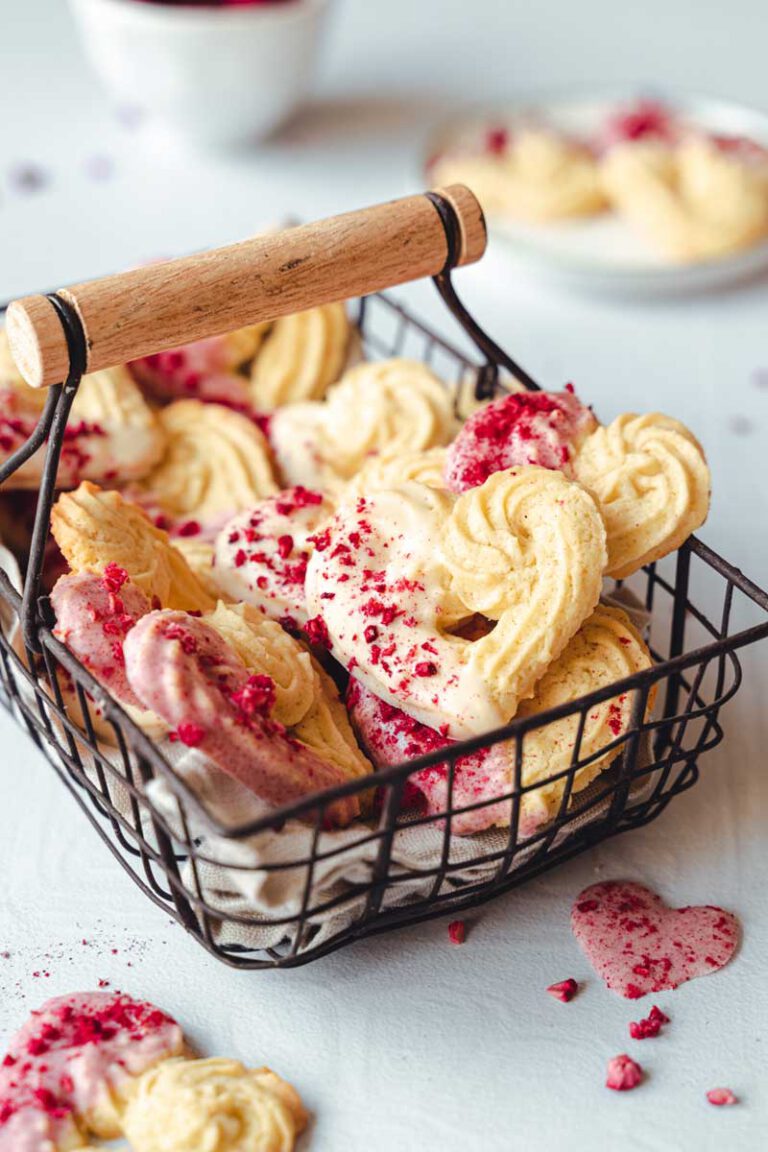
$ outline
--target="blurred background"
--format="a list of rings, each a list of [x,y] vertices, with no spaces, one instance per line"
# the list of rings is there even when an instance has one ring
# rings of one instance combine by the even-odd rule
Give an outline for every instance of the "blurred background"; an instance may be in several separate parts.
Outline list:
[[[530,5],[502,0],[387,0],[338,0],[332,3],[316,83],[308,104],[277,137],[255,150],[228,157],[192,157],[150,142],[134,108],[122,107],[120,118],[86,60],[67,0],[2,0],[3,28],[0,40],[0,92],[3,108],[0,156],[0,257],[14,268],[13,292],[62,277],[96,274],[144,257],[241,238],[269,219],[288,212],[315,217],[417,189],[422,183],[421,161],[430,124],[467,103],[499,100],[569,86],[643,85],[695,90],[759,105],[766,100],[764,75],[765,7],[757,0],[736,0],[726,5],[702,4],[694,0],[649,0],[640,8],[596,0],[572,4],[549,0]],[[23,166],[32,166],[55,194],[55,210],[42,212],[43,197],[19,196],[12,179]],[[142,106],[142,91],[135,91],[135,107]]]
[[[146,260],[237,240],[289,215],[311,219],[414,191],[424,186],[424,159],[434,125],[473,104],[530,98],[539,92],[606,89],[702,93],[759,107],[765,106],[765,8],[758,0],[703,5],[695,0],[647,0],[641,9],[599,0],[541,0],[534,6],[499,0],[387,0],[336,0],[329,4],[315,79],[301,109],[270,139],[247,148],[198,150],[157,130],[146,107],[157,70],[149,59],[131,91],[113,99],[88,61],[72,10],[121,7],[142,15],[168,16],[168,7],[133,0],[4,0],[0,43],[0,288],[3,298],[107,273]],[[461,274],[460,287],[477,316],[544,385],[557,388],[571,378],[607,420],[619,411],[663,406],[691,424],[709,451],[716,482],[713,512],[706,538],[756,576],[768,569],[768,545],[741,526],[765,520],[768,496],[747,469],[736,470],[726,502],[718,478],[733,471],[734,455],[753,457],[768,425],[768,354],[764,345],[765,279],[713,293],[634,301],[561,292],[518,271],[495,241],[481,264]],[[252,84],[270,89],[281,79],[280,60],[253,51]],[[449,331],[451,323],[427,284],[408,290],[408,298]],[[131,37],[127,31],[112,32],[112,47],[122,52]],[[217,52],[205,49],[191,67],[207,68]]]

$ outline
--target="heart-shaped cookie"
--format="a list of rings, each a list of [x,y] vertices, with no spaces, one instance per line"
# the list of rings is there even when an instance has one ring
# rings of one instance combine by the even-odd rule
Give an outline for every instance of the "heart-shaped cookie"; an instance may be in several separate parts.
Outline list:
[[[375,694],[435,730],[448,723],[455,738],[484,733],[509,721],[600,599],[606,535],[594,498],[559,472],[532,467],[495,473],[485,484],[458,497],[413,482],[342,506],[326,527],[309,561],[305,587],[309,614],[323,619],[336,657]],[[456,632],[478,613],[487,618],[479,638],[472,640]]]
[[[395,358],[383,361],[362,363],[348,370],[339,382],[330,388],[326,400],[290,405],[275,411],[270,423],[270,439],[279,469],[286,483],[329,491],[338,490],[357,473],[371,456],[386,459],[447,444],[457,429],[448,388],[423,364],[414,360]]]
[[[733,957],[739,942],[739,924],[733,914],[713,906],[668,907],[656,893],[635,882],[604,882],[589,887],[579,895],[571,910],[571,926],[577,940],[593,967],[610,989],[631,1000],[673,988],[689,980],[719,970]]]
[[[660,413],[636,414],[629,413],[618,416],[610,425],[598,427],[583,443],[574,463],[575,476],[598,500],[605,521],[608,545],[607,575],[622,579],[675,550],[705,521],[709,510],[710,473],[702,448],[691,432],[680,422]]]
[[[709,259],[752,246],[768,233],[768,151],[735,138],[687,136],[676,145],[655,139],[624,143],[610,149],[601,163],[603,183],[617,211],[656,249],[673,262],[690,262]]]

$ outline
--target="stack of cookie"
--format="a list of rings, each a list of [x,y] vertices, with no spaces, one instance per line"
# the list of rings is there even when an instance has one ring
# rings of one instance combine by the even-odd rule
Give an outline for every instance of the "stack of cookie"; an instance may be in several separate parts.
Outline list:
[[[714,133],[657,102],[644,100],[631,107],[617,107],[594,135],[579,137],[542,122],[491,126],[461,134],[431,162],[430,177],[438,184],[465,183],[474,190],[489,216],[531,224],[546,224],[584,218],[613,210],[655,252],[671,263],[688,263],[716,258],[754,246],[768,236],[768,151],[754,140]]]
[[[574,393],[515,393],[478,407],[461,426],[444,383],[420,362],[398,359],[364,363],[343,306],[331,305],[84,378],[63,454],[51,530],[60,554],[49,570],[57,634],[151,738],[192,747],[274,807],[431,751],[572,701],[651,665],[649,650],[624,611],[600,603],[604,576],[623,578],[678,547],[707,517],[710,478],[702,449],[688,429],[667,416],[626,414],[604,427]],[[623,693],[590,710],[579,738],[575,714],[529,732],[522,754],[521,830],[535,830],[555,813],[578,737],[581,764],[572,791],[582,788],[617,756],[630,722],[633,700]],[[459,758],[452,778],[453,832],[468,834],[509,823],[517,748],[509,739]],[[0,449],[7,454],[28,434],[40,406],[5,358],[0,383],[5,402]],[[442,764],[412,774],[409,796],[438,820],[449,800],[449,772]],[[331,804],[325,817],[339,826],[367,815],[365,792]],[[40,476],[37,456],[9,483],[32,488]],[[111,727],[96,716],[99,737],[109,741]]]

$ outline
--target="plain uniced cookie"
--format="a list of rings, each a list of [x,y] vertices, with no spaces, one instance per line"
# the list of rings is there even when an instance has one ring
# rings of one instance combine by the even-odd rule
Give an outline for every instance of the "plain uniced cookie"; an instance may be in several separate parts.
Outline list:
[[[268,1068],[248,1069],[238,1061],[220,1058],[196,1060],[170,1060],[142,1077],[132,1095],[124,1116],[124,1131],[132,1146],[140,1152],[286,1152],[292,1152],[297,1137],[306,1125],[307,1114],[296,1090]]]
[[[768,154],[756,148],[723,147],[718,141],[690,135],[678,143],[655,140],[622,143],[609,150],[602,162],[602,180],[615,209],[658,251],[672,261],[689,262],[719,257],[752,246],[768,234]]]
[[[605,209],[606,201],[595,159],[586,147],[562,134],[539,128],[525,128],[504,134],[497,148],[483,152],[449,151],[437,160],[432,171],[432,179],[440,186],[466,182],[473,190],[487,213],[523,221],[542,222],[597,213]]]
[[[259,411],[270,412],[284,405],[322,399],[330,385],[339,378],[344,368],[351,335],[351,328],[343,303],[333,303],[281,318],[275,321],[270,333],[254,362],[249,390],[252,406]]]
[[[231,515],[278,489],[272,470],[270,450],[264,435],[252,420],[221,405],[193,400],[179,400],[161,410],[158,417],[166,438],[165,452],[155,468],[145,477],[142,486],[169,517],[195,520],[206,523]]]
[[[610,425],[599,427],[582,445],[574,464],[575,476],[598,500],[605,520],[608,545],[607,575],[619,579],[630,575],[645,565],[674,551],[705,521],[709,508],[710,474],[702,448],[691,432],[680,422],[659,413],[640,415],[630,413],[619,416]]]
[[[51,531],[63,555],[74,572],[88,571],[101,573],[110,562],[127,571],[131,581],[151,599],[155,596],[162,606],[190,611],[206,611],[215,607],[215,602],[188,566],[183,556],[172,545],[166,532],[154,526],[142,510],[126,500],[116,491],[106,491],[88,482],[83,482],[75,491],[61,495],[51,511]]]
[[[457,429],[449,393],[438,378],[420,362],[402,358],[361,364],[347,371],[339,383],[330,389],[325,402],[299,404],[278,411],[272,418],[270,435],[279,468],[286,482],[336,491],[355,475],[371,457],[386,459],[447,444]]]
[[[407,452],[397,456],[381,455],[372,456],[363,465],[343,491],[341,498],[345,503],[355,497],[364,496],[369,493],[394,487],[411,480],[438,489],[445,487],[444,476],[448,449],[441,447],[436,447],[422,451]]]

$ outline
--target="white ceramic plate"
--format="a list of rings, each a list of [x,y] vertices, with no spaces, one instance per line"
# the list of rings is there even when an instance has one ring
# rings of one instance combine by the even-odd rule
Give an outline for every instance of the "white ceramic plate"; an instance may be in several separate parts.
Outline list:
[[[673,265],[656,254],[618,216],[608,213],[590,218],[538,225],[518,223],[492,216],[488,220],[490,239],[509,253],[529,273],[570,288],[591,292],[641,296],[692,292],[716,288],[755,277],[768,270],[768,241],[743,252],[689,265]],[[578,136],[593,136],[617,109],[649,97],[669,106],[676,113],[706,130],[725,135],[745,136],[768,148],[768,116],[756,110],[710,98],[659,93],[616,91],[597,94],[560,95],[519,104],[481,108],[442,126],[431,140],[428,158],[463,139],[474,140],[483,129],[497,124],[513,128],[520,123],[543,122]]]

